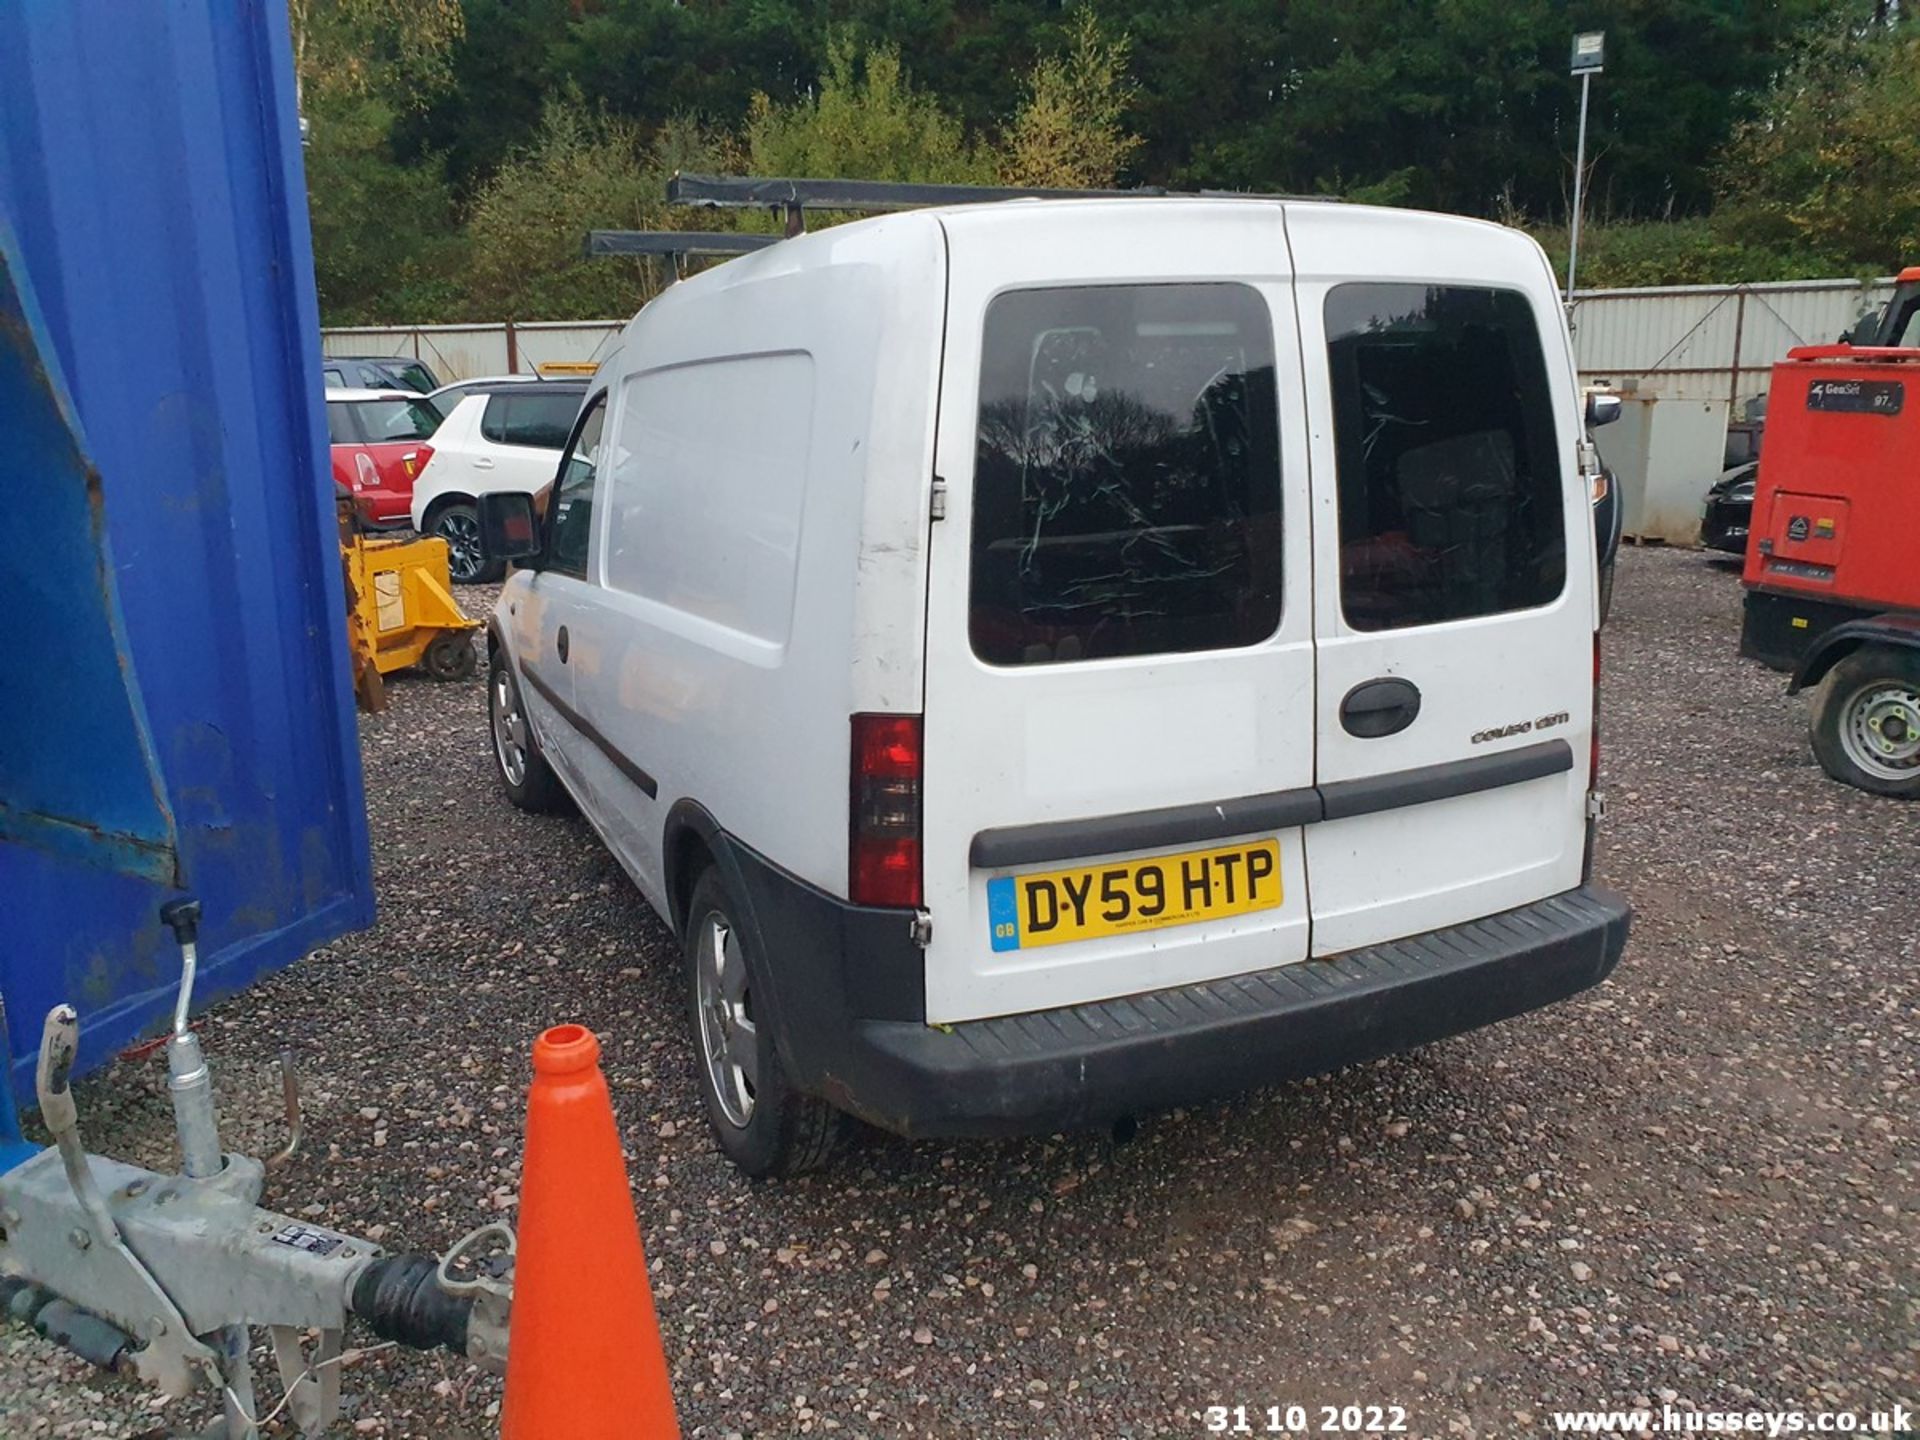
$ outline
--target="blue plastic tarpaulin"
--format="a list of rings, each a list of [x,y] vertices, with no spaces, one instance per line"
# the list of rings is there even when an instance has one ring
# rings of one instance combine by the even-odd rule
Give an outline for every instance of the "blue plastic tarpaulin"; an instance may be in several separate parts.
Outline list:
[[[83,1069],[160,1025],[178,977],[178,955],[156,912],[177,884],[203,899],[200,1000],[215,998],[372,919],[373,900],[319,373],[320,346],[285,4],[79,1],[0,6],[0,227],[6,234],[0,304],[0,487],[9,538],[0,568],[0,891],[11,923],[0,946],[0,984],[15,1092],[30,1099],[32,1056],[45,1010],[66,999],[81,1011]]]

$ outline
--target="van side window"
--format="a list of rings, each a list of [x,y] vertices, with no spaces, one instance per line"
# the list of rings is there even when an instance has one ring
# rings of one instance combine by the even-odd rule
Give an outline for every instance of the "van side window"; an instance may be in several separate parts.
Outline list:
[[[1009,292],[994,299],[986,312],[972,504],[970,635],[974,652],[989,664],[1022,665],[1247,646],[1272,636],[1281,615],[1281,492],[1272,326],[1263,298],[1244,284],[1209,283],[1070,287]]]
[[[552,501],[554,510],[547,568],[582,579],[586,578],[595,479],[599,461],[606,406],[604,393],[594,398],[560,467]]]
[[[1536,318],[1522,293],[1494,288],[1358,283],[1333,287],[1325,302],[1337,456],[1342,608],[1348,625],[1364,632],[1410,627],[1532,608],[1553,601],[1565,588],[1566,564],[1560,447],[1556,440],[1551,393]]]

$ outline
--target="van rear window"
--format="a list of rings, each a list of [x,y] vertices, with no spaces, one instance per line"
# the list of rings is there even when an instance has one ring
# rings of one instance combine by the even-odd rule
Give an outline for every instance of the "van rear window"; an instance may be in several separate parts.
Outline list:
[[[1280,476],[1271,320],[1262,297],[1244,284],[1211,283],[1054,288],[1009,292],[990,302],[985,323],[973,494],[970,631],[974,653],[992,664],[1023,665],[1246,646],[1273,635],[1281,610]]]
[[[1564,589],[1566,564],[1561,465],[1545,363],[1533,311],[1520,292],[1493,288],[1359,283],[1334,286],[1325,303],[1337,452],[1342,608],[1348,625],[1362,631],[1397,629],[1536,607],[1554,600]]]

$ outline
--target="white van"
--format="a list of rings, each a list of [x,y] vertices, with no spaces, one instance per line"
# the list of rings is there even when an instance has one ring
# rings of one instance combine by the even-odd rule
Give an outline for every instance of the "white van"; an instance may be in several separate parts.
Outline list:
[[[906,1136],[1029,1131],[1106,1123],[1148,1109],[1331,1069],[1508,1017],[1597,984],[1618,962],[1629,924],[1622,900],[1584,882],[1595,796],[1596,549],[1580,462],[1579,390],[1555,282],[1539,246],[1519,232],[1463,219],[1315,202],[1147,198],[1020,201],[897,214],[798,237],[674,285],[636,317],[593,381],[542,519],[527,496],[492,496],[481,516],[493,554],[519,558],[489,625],[491,734],[507,793],[532,809],[572,798],[684,944],[702,1087],[722,1147],[752,1173],[798,1169],[824,1156],[843,1110]]]

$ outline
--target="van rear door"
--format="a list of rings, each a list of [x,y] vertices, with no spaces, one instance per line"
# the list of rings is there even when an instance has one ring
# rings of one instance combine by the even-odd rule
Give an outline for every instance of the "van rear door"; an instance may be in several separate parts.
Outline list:
[[[1308,942],[1301,822],[1312,810],[1314,682],[1306,439],[1286,244],[1279,206],[1138,201],[998,206],[944,215],[950,254],[947,335],[935,449],[946,514],[931,526],[925,678],[923,813],[925,901],[933,922],[926,960],[927,1019],[942,1022],[1017,1013],[1202,981],[1306,958]]]
[[[1592,729],[1593,535],[1577,472],[1577,389],[1557,295],[1539,249],[1522,236],[1485,225],[1346,206],[1288,206],[1313,444],[1318,779],[1327,818],[1306,833],[1314,954],[1327,955],[1496,913],[1576,886],[1581,878]]]

